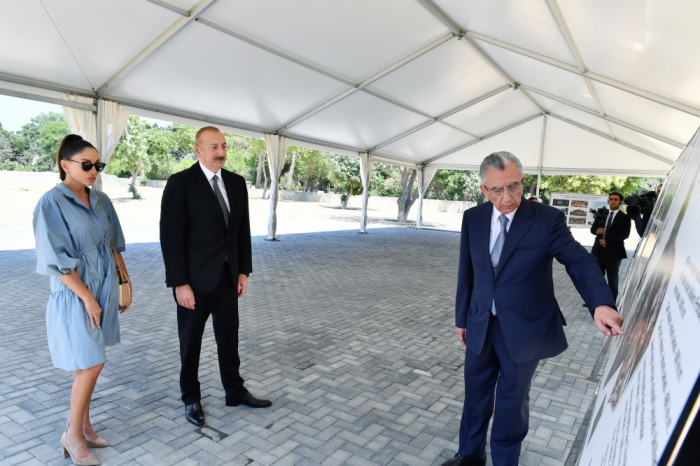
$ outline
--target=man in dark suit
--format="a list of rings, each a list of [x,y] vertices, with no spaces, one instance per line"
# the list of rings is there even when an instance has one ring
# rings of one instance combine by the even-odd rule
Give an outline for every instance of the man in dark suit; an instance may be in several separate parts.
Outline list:
[[[631,220],[627,215],[619,210],[622,202],[622,194],[615,192],[609,194],[608,203],[610,209],[607,218],[597,217],[590,230],[596,237],[591,253],[597,258],[600,269],[606,276],[614,298],[617,299],[619,283],[619,269],[622,259],[627,257],[624,241],[629,237],[631,229]]]
[[[566,324],[555,298],[552,271],[553,258],[564,264],[577,289],[587,303],[597,328],[606,335],[622,335],[622,318],[614,308],[615,302],[592,256],[574,240],[566,224],[565,216],[560,210],[538,203],[525,201],[522,195],[524,179],[521,162],[509,152],[497,152],[486,157],[481,165],[482,191],[490,202],[465,211],[462,226],[458,283],[456,301],[456,328],[459,341],[466,346],[465,365],[465,400],[461,422],[458,453],[442,465],[447,466],[484,466],[487,429],[492,415],[491,454],[494,466],[512,466],[518,464],[522,441],[528,432],[530,383],[540,360],[560,354],[568,347],[562,326]]]
[[[242,177],[223,169],[227,156],[225,136],[215,127],[204,127],[197,133],[194,149],[199,161],[190,168],[171,176],[164,190],[161,207],[160,238],[166,274],[166,285],[172,288],[176,302],[181,361],[180,387],[186,408],[186,420],[198,426],[204,425],[198,370],[203,331],[208,317],[212,315],[215,338],[217,344],[219,365],[227,406],[247,405],[254,408],[271,406],[271,401],[257,399],[244,388],[244,382],[239,372],[238,337],[239,320],[237,300],[247,292],[247,276],[252,272],[251,241],[246,183]]]

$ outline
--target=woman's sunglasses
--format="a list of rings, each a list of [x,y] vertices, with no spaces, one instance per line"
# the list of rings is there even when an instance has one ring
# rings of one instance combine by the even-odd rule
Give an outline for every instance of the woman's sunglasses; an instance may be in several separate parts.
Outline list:
[[[88,172],[94,167],[95,168],[97,172],[99,172],[103,171],[106,165],[106,164],[101,162],[95,163],[94,164],[90,162],[80,162],[68,159],[65,160],[69,160],[68,161],[81,164],[83,171]]]

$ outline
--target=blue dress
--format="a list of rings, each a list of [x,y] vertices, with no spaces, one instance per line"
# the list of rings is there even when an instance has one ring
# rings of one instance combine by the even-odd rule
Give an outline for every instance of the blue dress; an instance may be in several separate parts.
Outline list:
[[[118,284],[111,243],[113,237],[117,252],[125,251],[125,242],[119,221],[113,206],[107,195],[93,190],[89,192],[90,209],[66,187],[59,183],[39,200],[33,215],[33,225],[36,243],[37,273],[50,276],[51,292],[47,306],[46,317],[49,349],[54,366],[69,371],[89,368],[106,361],[105,346],[121,342],[118,317]],[[86,310],[81,299],[63,283],[59,277],[72,271],[76,270],[83,282],[99,303],[102,310],[100,328],[91,328]]]

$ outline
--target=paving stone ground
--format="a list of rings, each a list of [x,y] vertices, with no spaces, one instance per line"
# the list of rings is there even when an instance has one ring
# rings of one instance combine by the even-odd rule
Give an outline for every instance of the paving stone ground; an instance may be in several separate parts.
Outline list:
[[[95,452],[105,465],[314,465],[436,465],[455,454],[464,390],[462,371],[464,351],[455,337],[453,315],[459,237],[456,233],[402,228],[378,228],[363,236],[351,231],[287,235],[277,244],[254,237],[254,268],[248,295],[240,301],[242,374],[251,393],[274,400],[271,409],[227,408],[219,377],[215,344],[210,324],[206,330],[200,372],[207,426],[199,430],[185,421],[178,385],[179,357],[173,294],[166,288],[158,243],[129,244],[125,257],[135,286],[135,306],[121,317],[122,344],[109,348],[107,363],[96,388],[91,412],[95,430],[113,445]],[[60,458],[59,441],[68,414],[71,374],[51,366],[46,340],[44,314],[49,289],[48,278],[34,274],[35,259],[33,250],[0,251],[0,465],[72,464]],[[564,354],[541,363],[532,384],[530,431],[523,448],[521,465],[563,466],[597,385],[589,379],[603,342],[562,266],[555,262],[554,273],[558,299],[568,323],[566,333],[571,347]]]

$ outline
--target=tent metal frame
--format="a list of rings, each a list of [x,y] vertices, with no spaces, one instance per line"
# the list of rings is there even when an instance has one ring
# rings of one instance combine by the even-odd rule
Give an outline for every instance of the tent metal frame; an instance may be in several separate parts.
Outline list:
[[[450,32],[359,83],[352,81],[281,50],[219,25],[200,16],[217,0],[200,0],[189,12],[161,0],[146,0],[153,4],[171,11],[181,16],[154,40],[132,58],[95,91],[82,89],[0,72],[0,93],[7,95],[96,111],[98,105],[89,105],[17,90],[2,85],[2,81],[38,88],[116,101],[131,107],[257,133],[271,133],[283,135],[297,141],[352,152],[368,152],[392,163],[411,166],[426,165],[437,166],[434,162],[450,154],[538,117],[548,115],[667,163],[673,163],[669,159],[615,138],[610,122],[678,148],[685,148],[684,144],[607,115],[591,81],[599,82],[685,113],[700,117],[700,109],[652,93],[587,70],[556,0],[544,0],[576,62],[575,66],[463,28],[431,0],[417,0],[446,25]],[[294,118],[276,130],[272,130],[155,105],[105,95],[112,87],[176,34],[192,22],[198,22],[351,87],[342,93]],[[456,37],[472,47],[508,84],[435,117],[367,88],[372,83]],[[355,147],[289,134],[287,130],[358,91],[362,91],[428,119],[423,123],[368,149]],[[479,40],[576,74],[584,78],[599,111],[593,110],[515,81],[478,45]],[[442,121],[448,117],[511,88],[520,92],[540,113],[480,137]],[[379,150],[435,123],[441,123],[476,139],[424,161],[414,161],[384,153]],[[575,121],[547,112],[529,93],[540,95],[605,120],[610,135],[604,134]]]

